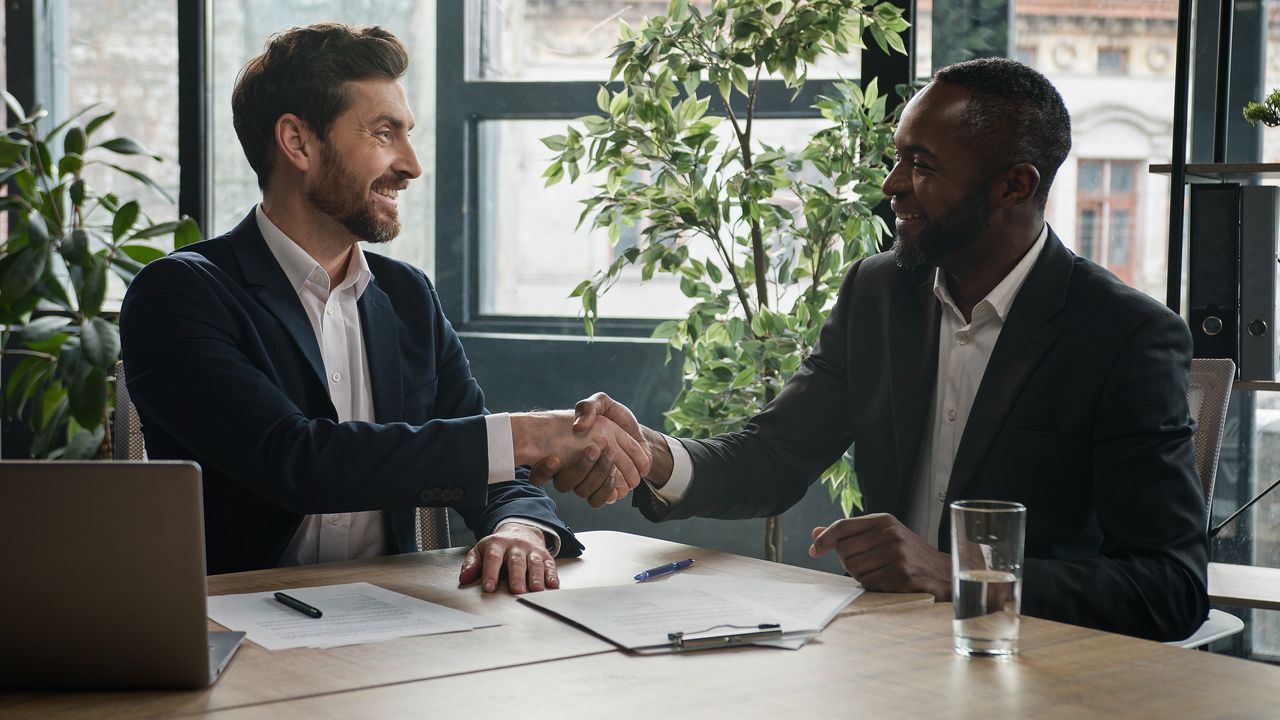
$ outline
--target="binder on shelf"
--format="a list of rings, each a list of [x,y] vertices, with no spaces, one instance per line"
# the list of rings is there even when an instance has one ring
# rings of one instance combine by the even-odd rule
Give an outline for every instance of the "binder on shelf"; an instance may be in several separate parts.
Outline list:
[[[1235,183],[1195,184],[1190,186],[1189,251],[1189,319],[1193,340],[1193,353],[1196,358],[1231,358],[1239,367],[1239,294],[1240,186]]]
[[[1275,381],[1277,352],[1275,323],[1276,311],[1277,233],[1280,229],[1280,188],[1273,186],[1245,186],[1240,188],[1240,319],[1239,380]]]

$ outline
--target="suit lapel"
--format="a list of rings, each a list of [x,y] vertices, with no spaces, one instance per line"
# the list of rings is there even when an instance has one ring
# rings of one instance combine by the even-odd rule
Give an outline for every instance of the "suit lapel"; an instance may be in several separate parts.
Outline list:
[[[967,496],[977,474],[1028,378],[1061,333],[1049,322],[1063,309],[1073,262],[1072,257],[1051,230],[1044,249],[1029,274],[1011,308],[977,391],[956,456],[947,492],[947,502]],[[949,524],[943,519],[942,530],[946,530]]]
[[[376,276],[366,287],[360,298],[358,305],[369,371],[375,418],[377,422],[385,423],[403,419],[403,393],[397,316],[388,296],[378,285]]]
[[[268,247],[257,225],[255,213],[251,211],[247,218],[233,231],[234,240],[231,245],[240,265],[247,288],[259,298],[261,305],[278,319],[310,365],[318,382],[325,388],[323,361],[313,329],[294,288],[290,285],[287,277]]]
[[[884,506],[900,510],[908,488],[912,487],[932,391],[937,371],[937,348],[940,317],[938,302],[932,291],[932,273],[902,273],[894,287],[894,296],[889,305],[891,403],[893,414],[897,475],[894,479],[892,501]]]

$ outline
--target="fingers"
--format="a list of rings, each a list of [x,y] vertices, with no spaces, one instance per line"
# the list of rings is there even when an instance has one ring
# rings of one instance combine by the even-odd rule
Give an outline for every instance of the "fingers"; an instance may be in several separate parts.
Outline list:
[[[464,559],[460,570],[459,581],[459,585],[466,585],[473,582],[478,578],[480,570],[480,562],[479,555],[477,550],[478,546],[473,546],[467,553]]]
[[[546,589],[558,589],[560,586],[560,580],[558,574],[558,567],[553,557],[547,557],[545,564]]]
[[[485,592],[493,592],[497,589],[499,577],[502,570],[505,552],[503,547],[495,542],[488,542],[481,554],[483,563],[482,578],[482,587]]]
[[[527,574],[526,587],[529,592],[538,592],[545,589],[546,577],[546,562],[549,558],[539,552],[535,551],[529,554],[526,561]],[[515,592],[514,587],[511,591]]]
[[[506,567],[508,575],[508,584],[510,591],[514,594],[523,594],[527,587],[527,563],[525,553],[516,547],[512,547],[507,550]]]
[[[549,456],[541,462],[533,466],[530,471],[529,482],[536,486],[541,487],[554,479],[555,472],[560,468],[560,461],[558,457],[554,456]]]

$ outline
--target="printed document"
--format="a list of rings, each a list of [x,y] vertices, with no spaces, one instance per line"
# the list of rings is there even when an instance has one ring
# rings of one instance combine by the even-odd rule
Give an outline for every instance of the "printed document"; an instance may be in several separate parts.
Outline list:
[[[640,652],[665,651],[673,648],[668,634],[678,632],[693,636],[749,630],[765,625],[780,625],[782,639],[758,643],[795,648],[820,631],[830,619],[863,591],[857,584],[815,585],[740,578],[701,576],[683,573],[659,580],[631,585],[560,590],[521,597],[522,601],[544,609],[585,628],[625,648]]]
[[[457,632],[497,625],[481,617],[391,591],[365,582],[286,589],[287,594],[323,611],[323,617],[311,618],[276,601],[273,591],[208,597],[208,617],[228,629],[246,632],[248,639],[270,651],[302,647],[323,648],[381,641],[403,637]]]

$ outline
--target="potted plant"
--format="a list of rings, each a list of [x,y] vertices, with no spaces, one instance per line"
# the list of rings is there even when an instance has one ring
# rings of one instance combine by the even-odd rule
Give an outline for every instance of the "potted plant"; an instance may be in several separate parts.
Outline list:
[[[600,179],[578,222],[606,229],[616,243],[620,226],[639,226],[640,242],[620,252],[610,265],[572,290],[581,300],[588,335],[598,316],[598,301],[629,267],[638,266],[643,282],[659,271],[679,275],[681,291],[695,302],[685,318],[663,322],[653,331],[683,355],[683,388],[666,415],[667,431],[685,437],[706,437],[739,428],[777,394],[812,348],[844,275],[856,259],[877,251],[889,228],[872,210],[883,200],[881,189],[892,150],[893,115],[875,81],[864,87],[842,80],[814,106],[827,124],[794,150],[760,143],[755,134],[755,104],[760,83],[771,73],[796,92],[805,84],[808,66],[820,55],[850,53],[869,35],[884,50],[905,51],[899,34],[908,26],[897,7],[854,0],[715,0],[707,13],[682,0],[671,0],[667,13],[633,29],[624,23],[610,80],[622,80],[621,90],[600,89],[597,99],[602,115],[579,118],[564,134],[542,139],[556,155],[545,173],[548,185],[586,175]],[[825,471],[823,480],[847,516],[862,501],[849,457]],[[775,516],[766,525],[765,556],[779,559],[782,527]],[[724,117],[708,112],[714,97]]]
[[[79,123],[94,107],[86,108],[42,135],[37,124],[47,113],[36,106],[29,115],[8,92],[2,94],[14,123],[0,134],[0,182],[8,189],[0,198],[0,211],[8,217],[8,233],[0,245],[0,353],[19,356],[4,384],[9,410],[21,414],[33,430],[32,457],[73,459],[97,457],[106,435],[112,395],[110,385],[120,349],[118,327],[104,308],[110,273],[127,285],[143,266],[167,252],[158,239],[172,236],[174,248],[200,239],[199,227],[189,218],[155,224],[135,201],[95,191],[86,183],[85,170],[95,165],[129,177],[173,199],[145,173],[116,164],[112,155],[141,155],[162,160],[129,137],[94,138],[115,113],[108,112]]]

